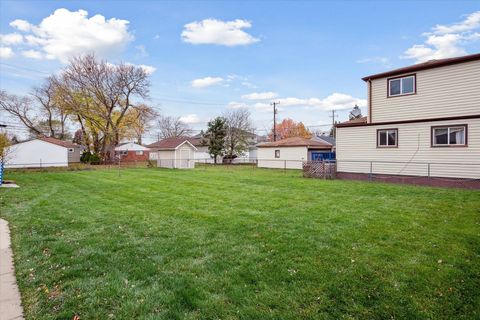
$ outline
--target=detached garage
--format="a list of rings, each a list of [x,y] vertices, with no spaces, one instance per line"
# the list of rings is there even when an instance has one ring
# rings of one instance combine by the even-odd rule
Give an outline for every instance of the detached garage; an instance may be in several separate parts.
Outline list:
[[[80,162],[81,146],[65,141],[50,137],[42,137],[18,143],[9,147],[5,167],[8,168],[27,168],[50,167],[67,167],[71,163],[76,163]]]
[[[189,169],[195,167],[195,153],[197,149],[188,139],[182,138],[167,138],[156,143],[153,151],[151,147],[151,153],[156,152],[157,156],[157,166],[167,168]]]
[[[258,151],[258,157],[257,159],[258,167],[289,169],[302,169],[303,162],[307,161],[316,160],[319,156],[331,154],[333,145],[321,139],[309,139],[298,137],[292,137],[273,142],[262,143],[257,145]]]

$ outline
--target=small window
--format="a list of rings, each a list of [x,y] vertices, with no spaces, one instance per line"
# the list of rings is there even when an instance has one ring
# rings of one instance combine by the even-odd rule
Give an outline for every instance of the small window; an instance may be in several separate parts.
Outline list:
[[[384,129],[380,130],[377,130],[377,147],[387,148],[390,147],[397,147],[398,145],[398,129]]]
[[[432,146],[466,146],[467,142],[467,125],[460,125],[456,126],[432,127]]]
[[[412,75],[404,77],[391,79],[388,80],[388,97],[404,95],[413,94],[416,92],[415,75]]]
[[[120,154],[123,155],[127,155],[128,153],[128,151],[121,151]]]
[[[280,158],[280,150],[275,150],[275,158]]]
[[[136,155],[143,155],[143,151],[136,151]]]
[[[74,152],[74,148],[69,148],[68,151],[72,153]]]

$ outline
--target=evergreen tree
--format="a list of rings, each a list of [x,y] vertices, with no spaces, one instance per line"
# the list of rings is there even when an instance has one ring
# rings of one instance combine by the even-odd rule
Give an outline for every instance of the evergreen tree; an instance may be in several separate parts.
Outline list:
[[[205,133],[205,139],[208,146],[209,154],[214,157],[214,163],[217,164],[217,156],[222,156],[225,148],[225,140],[227,132],[226,121],[223,117],[217,117],[208,123],[208,127]]]

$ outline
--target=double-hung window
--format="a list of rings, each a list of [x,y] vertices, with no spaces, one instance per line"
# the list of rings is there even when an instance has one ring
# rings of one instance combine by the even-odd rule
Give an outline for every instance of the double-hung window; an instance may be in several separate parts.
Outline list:
[[[452,126],[438,126],[432,127],[432,133],[431,131],[432,139],[432,146],[436,147],[449,146],[467,146],[467,125],[454,125]]]
[[[388,97],[392,97],[412,94],[416,93],[416,75],[410,75],[396,78],[388,79]]]
[[[393,148],[398,146],[398,129],[380,129],[378,130],[377,131],[377,147],[382,148]]]

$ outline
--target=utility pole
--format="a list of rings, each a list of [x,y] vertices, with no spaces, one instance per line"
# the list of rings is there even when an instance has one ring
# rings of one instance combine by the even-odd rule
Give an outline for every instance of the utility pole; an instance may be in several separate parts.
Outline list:
[[[281,103],[279,102],[272,102],[271,104],[273,107],[273,137],[273,141],[276,141],[276,116],[278,112],[276,106]]]
[[[332,119],[332,130],[333,138],[336,138],[335,121],[335,118],[338,117],[337,113],[333,108],[332,110],[332,115],[330,116]]]

